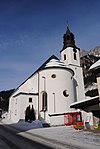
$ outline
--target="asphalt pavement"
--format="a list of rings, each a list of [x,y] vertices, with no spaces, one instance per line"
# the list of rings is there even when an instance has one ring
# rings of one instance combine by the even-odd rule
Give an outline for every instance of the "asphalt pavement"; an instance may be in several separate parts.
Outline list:
[[[93,131],[75,130],[72,126],[68,126],[50,127],[46,128],[30,129],[25,128],[25,127],[14,124],[3,124],[5,127],[11,129],[16,132],[16,134],[21,136],[22,138],[26,138],[26,139],[31,141],[33,142],[37,142],[44,145],[48,147],[48,146],[55,149],[95,149],[100,149],[100,135],[99,131]]]

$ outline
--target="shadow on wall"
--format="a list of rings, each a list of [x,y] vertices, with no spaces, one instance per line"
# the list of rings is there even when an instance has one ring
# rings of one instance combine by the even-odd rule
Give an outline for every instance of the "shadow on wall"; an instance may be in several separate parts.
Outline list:
[[[74,90],[75,102],[77,101],[77,89],[76,89],[78,85],[76,80],[73,78],[74,88]]]

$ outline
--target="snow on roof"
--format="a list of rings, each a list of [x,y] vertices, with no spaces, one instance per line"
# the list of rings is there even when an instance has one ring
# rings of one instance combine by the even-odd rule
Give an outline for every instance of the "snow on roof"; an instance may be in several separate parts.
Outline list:
[[[56,66],[60,67],[64,67],[67,68],[66,64],[65,63],[60,61],[61,60],[51,59],[45,66],[45,68],[49,67],[53,66],[52,67]]]
[[[99,57],[100,57],[100,54],[94,56]]]
[[[96,89],[98,89],[98,87],[97,83],[92,82],[94,83],[88,84],[89,85],[85,88],[85,92],[90,91]]]
[[[94,69],[98,69],[96,68],[100,67],[100,60],[99,60],[93,64],[90,68],[90,70]]]
[[[70,105],[71,106],[82,103],[93,100],[97,98],[99,98],[99,96],[94,96],[96,97],[89,97],[84,100],[83,100],[76,102],[75,102]]]
[[[43,63],[35,72],[31,75],[21,84],[16,88],[11,96],[16,92],[21,85],[22,85],[30,78],[35,74],[41,70],[46,69],[44,68],[49,68],[58,67],[70,70],[73,74],[74,76],[74,71],[65,64],[64,63],[64,62],[60,60],[54,55],[53,55]]]

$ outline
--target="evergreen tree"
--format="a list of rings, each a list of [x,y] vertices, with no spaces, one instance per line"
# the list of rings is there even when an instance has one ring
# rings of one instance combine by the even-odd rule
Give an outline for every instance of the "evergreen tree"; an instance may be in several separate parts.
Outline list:
[[[26,108],[25,117],[25,121],[30,121],[30,113],[31,109],[30,111],[30,105]]]
[[[32,108],[30,112],[30,121],[34,121],[36,119],[35,116],[35,112],[32,104]]]

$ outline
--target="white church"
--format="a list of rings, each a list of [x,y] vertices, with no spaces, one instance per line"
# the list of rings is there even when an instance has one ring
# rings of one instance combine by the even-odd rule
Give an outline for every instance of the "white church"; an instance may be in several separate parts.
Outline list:
[[[63,125],[64,123],[64,113],[72,112],[76,112],[74,108],[70,108],[70,105],[74,103],[85,99],[84,89],[83,76],[82,68],[80,66],[80,60],[79,53],[80,49],[75,45],[74,34],[70,31],[68,25],[67,28],[66,32],[63,37],[63,47],[61,51],[60,52],[61,57],[60,59],[53,55],[46,60],[34,73],[30,75],[30,77],[25,80],[22,84],[17,87],[11,96],[9,100],[9,117],[13,122],[17,122],[21,120],[25,120],[26,113],[26,109],[29,107],[34,109],[34,113],[35,119],[37,119],[44,120],[46,124],[47,123],[51,125]]]

